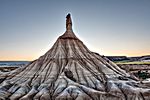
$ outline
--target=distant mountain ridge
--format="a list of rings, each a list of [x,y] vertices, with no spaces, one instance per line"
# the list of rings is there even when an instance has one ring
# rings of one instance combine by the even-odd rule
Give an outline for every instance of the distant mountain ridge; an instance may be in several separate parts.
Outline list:
[[[145,55],[143,56],[135,56],[131,57],[123,56],[106,56],[109,60],[114,61],[121,61],[125,60],[132,61],[137,61],[150,60],[150,55]],[[30,61],[0,61],[0,64],[4,63],[2,64],[7,63],[15,63],[19,64],[22,63],[20,64],[24,63],[26,64],[27,63],[32,62]]]
[[[7,67],[18,66],[22,66],[26,65],[31,61],[0,61],[0,67]]]
[[[129,61],[150,61],[150,55],[146,55],[142,56],[137,56],[133,57],[121,56],[105,56],[112,61],[126,61],[124,60]]]

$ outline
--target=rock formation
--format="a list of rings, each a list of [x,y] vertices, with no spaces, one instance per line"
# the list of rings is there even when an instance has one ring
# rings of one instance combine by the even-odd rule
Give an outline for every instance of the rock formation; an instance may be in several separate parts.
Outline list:
[[[66,18],[66,32],[58,38],[50,50],[36,60],[32,62],[26,66],[5,74],[5,73],[0,75],[0,98],[3,100],[61,100],[117,100],[150,100],[150,89],[143,86],[132,78],[127,73],[105,57],[98,54],[90,51],[83,43],[83,42],[76,37],[72,29],[72,23],[70,14],[68,14]]]

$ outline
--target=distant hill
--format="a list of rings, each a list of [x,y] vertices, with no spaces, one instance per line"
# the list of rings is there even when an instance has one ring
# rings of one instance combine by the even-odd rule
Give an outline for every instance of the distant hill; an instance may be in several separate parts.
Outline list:
[[[27,65],[29,62],[30,61],[0,61],[0,67],[15,67]]]
[[[121,61],[130,60],[128,57],[124,56],[106,56],[109,60],[114,61]]]
[[[108,59],[115,62],[116,61],[150,61],[150,55],[146,55],[144,56],[140,56],[134,57],[120,56],[106,56]]]

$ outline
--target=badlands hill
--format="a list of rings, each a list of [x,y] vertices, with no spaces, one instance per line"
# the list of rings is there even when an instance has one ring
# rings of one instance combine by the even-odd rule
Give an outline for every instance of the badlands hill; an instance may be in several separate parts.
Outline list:
[[[28,64],[27,66],[19,68],[6,74],[0,74],[0,96],[1,100],[58,100],[149,100],[150,96],[150,88],[142,85],[127,73],[112,62],[107,58],[96,53],[91,52],[84,44],[81,40],[77,38],[72,29],[72,21],[69,13],[66,18],[66,32],[62,35],[58,37],[58,38],[50,50],[48,51],[42,56]]]

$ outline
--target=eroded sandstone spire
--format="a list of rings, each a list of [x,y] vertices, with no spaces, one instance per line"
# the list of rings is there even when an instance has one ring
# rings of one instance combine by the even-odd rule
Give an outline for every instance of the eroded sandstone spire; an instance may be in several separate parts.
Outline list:
[[[71,14],[68,14],[66,17],[66,30],[72,30],[72,25]]]
[[[68,38],[73,39],[78,39],[74,33],[72,27],[72,23],[71,14],[68,14],[66,17],[66,29],[65,33],[61,36],[59,37],[62,38],[67,38],[70,39]]]

